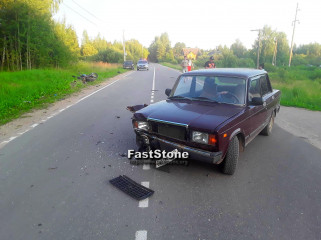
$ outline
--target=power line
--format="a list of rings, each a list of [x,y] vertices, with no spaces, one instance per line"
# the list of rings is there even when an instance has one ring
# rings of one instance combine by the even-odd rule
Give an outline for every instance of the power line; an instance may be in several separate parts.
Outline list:
[[[72,0],[74,3],[82,9],[95,18],[100,21],[103,22],[101,19],[97,18],[94,14],[90,13],[87,9],[83,7],[75,1],[73,0]]]
[[[71,10],[74,11],[74,12],[82,17],[97,27],[98,27],[95,23],[90,20],[75,10],[67,5],[63,2],[64,5]]]

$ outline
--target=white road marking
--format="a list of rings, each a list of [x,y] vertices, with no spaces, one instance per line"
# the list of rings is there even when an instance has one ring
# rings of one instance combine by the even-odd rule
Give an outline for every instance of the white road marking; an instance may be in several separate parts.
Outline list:
[[[155,66],[154,68],[153,81],[152,91],[156,90],[155,89]]]
[[[82,98],[73,104],[69,105],[68,106],[64,108],[59,110],[59,111],[54,113],[46,118],[47,119],[41,120],[41,123],[43,123],[47,121],[49,119],[60,113],[70,107],[78,103],[96,93],[112,85],[122,79],[121,77],[120,79],[116,80],[113,82],[105,86]],[[0,144],[0,148],[2,147],[11,141],[19,136],[20,136],[32,129],[39,125],[39,123],[37,123],[32,125],[29,128],[23,132],[19,133],[18,132],[18,136],[12,137],[7,140],[1,142]],[[124,76],[125,77],[126,77],[132,73],[132,72]],[[155,75],[155,68],[154,70],[154,77]]]
[[[146,198],[146,199],[139,201],[139,207],[142,208],[147,208],[149,203],[149,198]],[[145,187],[149,188],[149,182],[141,182],[141,186],[142,185]]]
[[[150,164],[143,164],[143,170],[150,170]]]
[[[138,230],[140,231],[136,231],[135,238],[135,240],[147,240],[147,231],[145,230]]]
[[[155,83],[155,68],[154,66],[153,79],[152,85],[151,98],[150,103],[153,103],[154,102],[153,98],[154,99]]]
[[[16,138],[18,137],[16,136],[12,136],[14,137],[10,137],[8,141],[10,142],[11,141],[15,139]]]

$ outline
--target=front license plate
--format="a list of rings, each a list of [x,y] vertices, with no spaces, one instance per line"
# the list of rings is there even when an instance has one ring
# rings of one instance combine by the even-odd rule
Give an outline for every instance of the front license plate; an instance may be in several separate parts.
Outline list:
[[[167,158],[162,158],[164,159],[156,160],[156,168],[162,167],[163,166],[173,161],[174,160],[176,159],[174,158],[169,158],[171,159]],[[171,151],[171,153],[176,154],[178,153],[178,149],[175,149]]]

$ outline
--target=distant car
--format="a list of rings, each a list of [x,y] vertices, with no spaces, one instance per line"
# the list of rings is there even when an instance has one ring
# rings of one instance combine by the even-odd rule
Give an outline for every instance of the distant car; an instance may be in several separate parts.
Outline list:
[[[133,61],[129,60],[127,62],[126,60],[123,64],[123,68],[126,69],[130,69],[134,70],[134,65]]]
[[[139,60],[137,63],[137,71],[142,70],[140,69],[149,70],[149,68],[148,61],[144,60]]]
[[[280,108],[281,91],[272,88],[267,72],[263,70],[241,69],[210,69],[189,72],[179,76],[173,88],[165,91],[169,99],[147,106],[143,105],[135,106],[141,110],[135,111],[132,119],[138,146],[142,149],[160,149],[170,151],[176,150],[189,152],[190,158],[214,164],[222,164],[224,174],[233,174],[236,168],[239,152],[244,150],[245,146],[249,143],[260,133],[270,136],[276,114]],[[258,148],[266,148],[270,147],[265,145]]]

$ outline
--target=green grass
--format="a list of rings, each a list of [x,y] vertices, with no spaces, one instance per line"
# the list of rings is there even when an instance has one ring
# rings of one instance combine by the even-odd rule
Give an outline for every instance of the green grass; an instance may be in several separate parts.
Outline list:
[[[81,62],[69,69],[58,70],[56,69],[42,69],[28,70],[16,72],[0,72],[0,124],[4,124],[13,119],[18,117],[32,109],[37,108],[44,108],[48,106],[48,104],[62,99],[72,93],[76,92],[89,85],[95,85],[118,74],[126,71],[119,66],[121,65],[99,64],[93,64]],[[80,80],[74,81],[75,79],[71,75],[78,75],[78,72],[88,74],[95,71],[99,76],[97,80],[88,84],[83,84]]]
[[[162,62],[158,63],[162,65],[165,66],[178,70],[182,71],[182,67],[178,64],[174,64],[165,62]]]
[[[313,110],[321,111],[321,68],[315,67],[302,66],[282,67],[277,68],[271,65],[272,64],[267,64],[266,69],[268,71],[270,79],[272,83],[273,88],[278,89],[282,91],[281,101],[281,105],[288,106],[298,107]],[[176,69],[182,70],[180,69],[182,68],[178,65],[163,62],[162,65]]]

